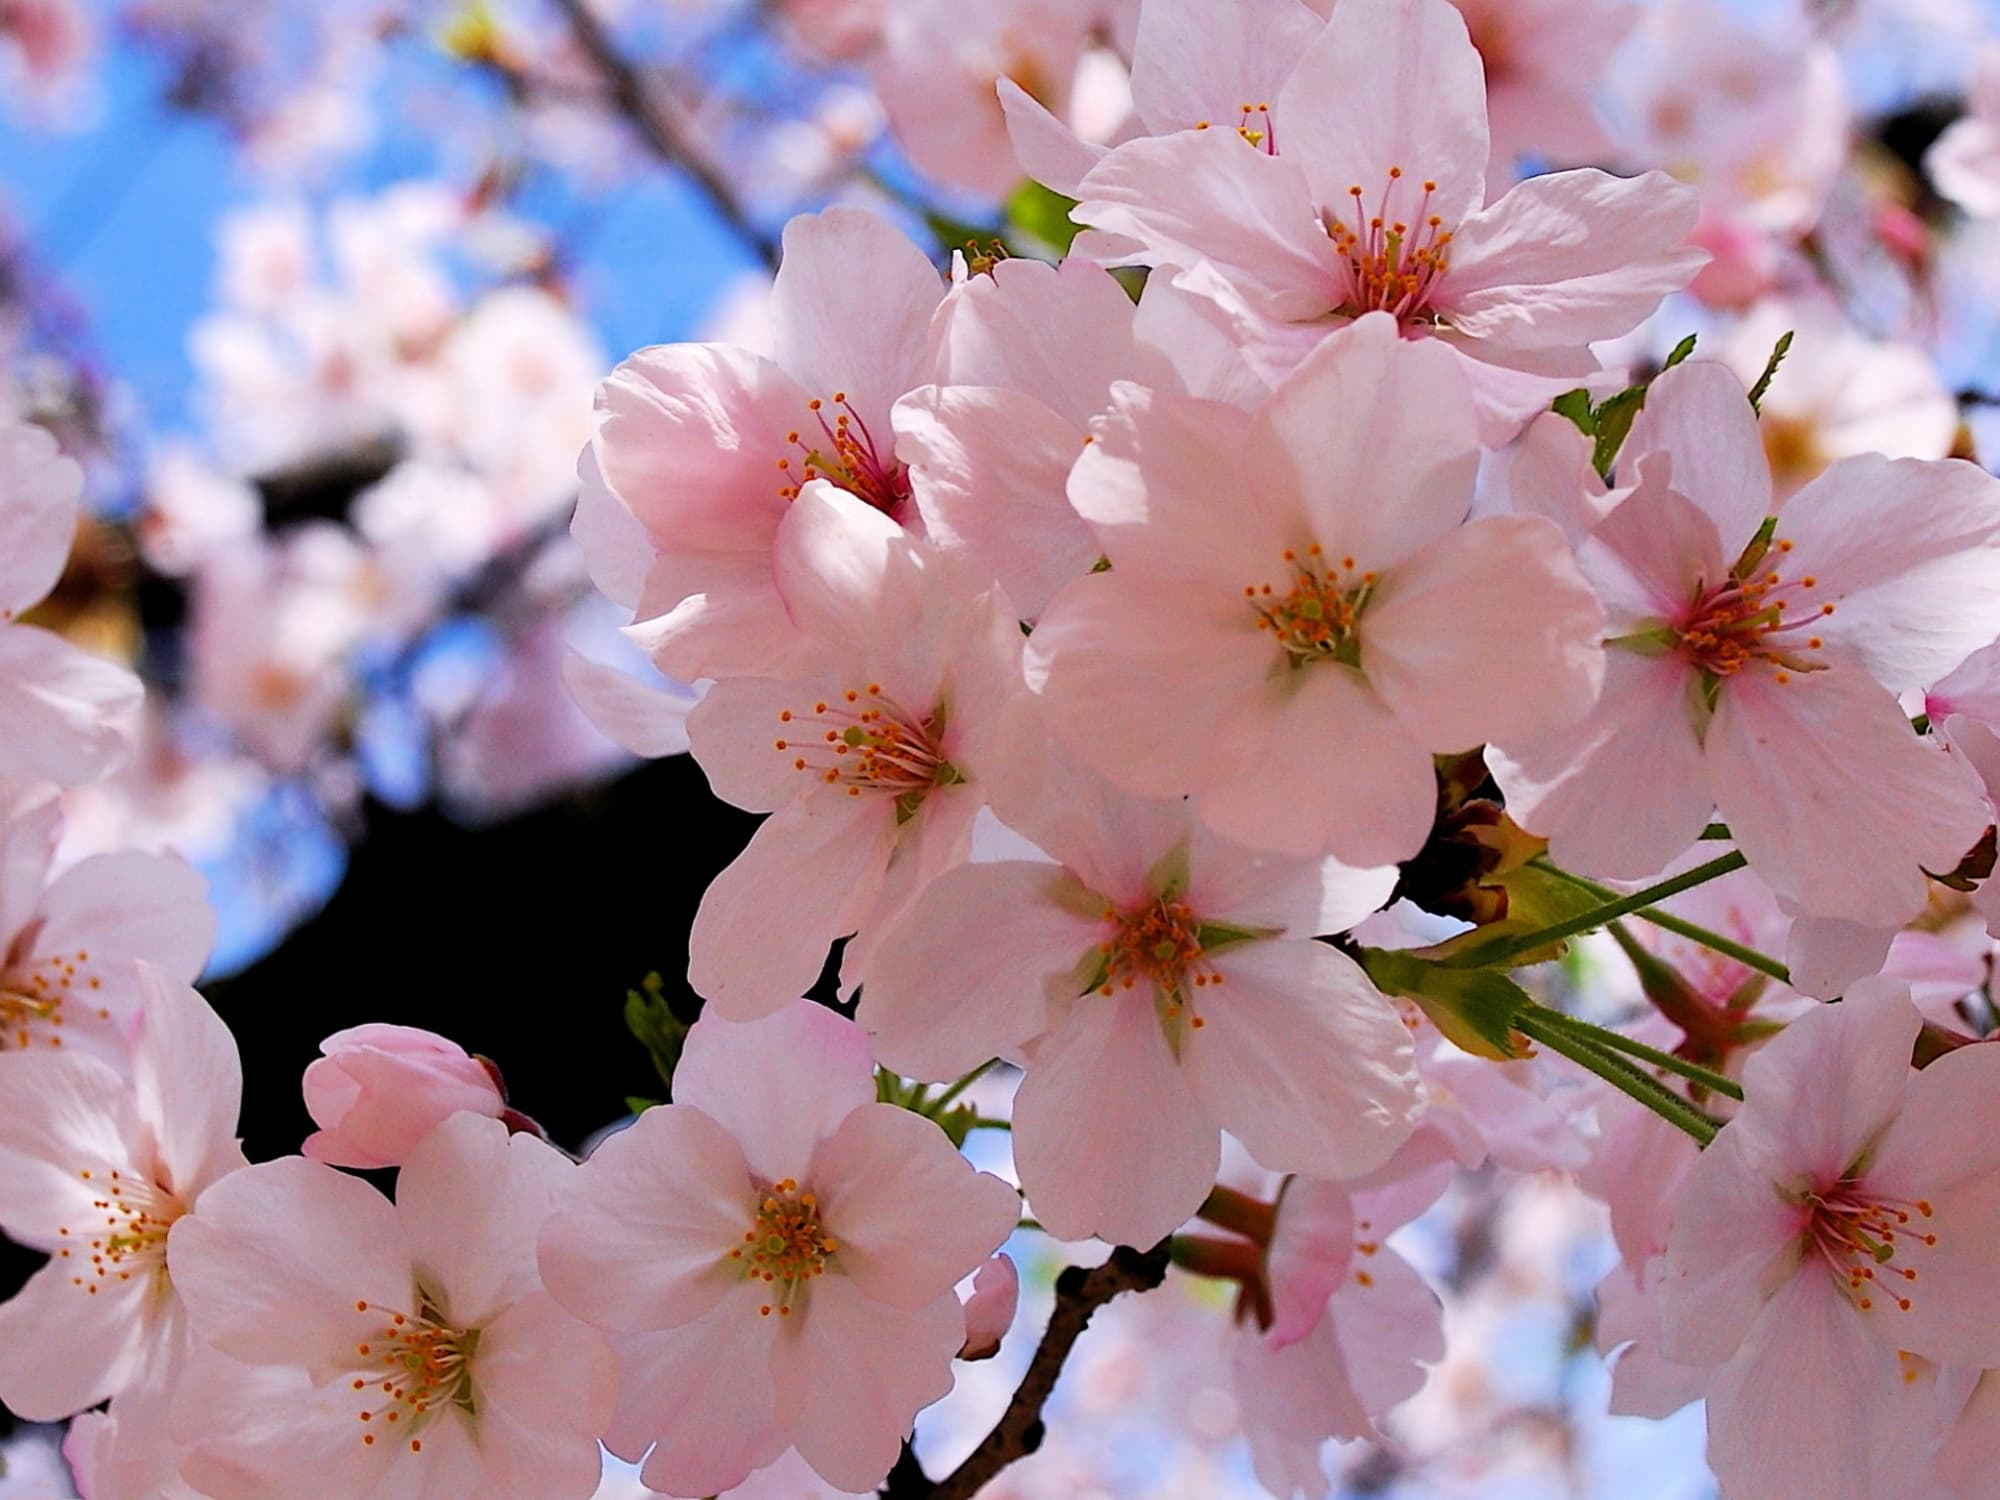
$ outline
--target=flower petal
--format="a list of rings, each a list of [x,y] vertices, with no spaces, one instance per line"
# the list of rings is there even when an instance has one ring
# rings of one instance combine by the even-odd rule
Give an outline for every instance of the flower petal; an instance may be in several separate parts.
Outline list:
[[[820,1143],[806,1178],[821,1202],[821,1222],[838,1243],[838,1269],[865,1297],[903,1309],[915,1311],[945,1294],[1009,1238],[1020,1215],[1020,1195],[1001,1179],[975,1171],[933,1122],[891,1105],[868,1105],[851,1113],[834,1134]]]

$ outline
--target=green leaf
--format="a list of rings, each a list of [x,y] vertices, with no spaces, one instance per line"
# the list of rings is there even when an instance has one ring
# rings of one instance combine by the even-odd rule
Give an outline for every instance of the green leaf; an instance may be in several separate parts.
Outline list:
[[[1033,180],[1024,180],[1005,201],[1004,214],[1007,225],[1019,236],[1045,246],[1059,255],[1068,255],[1072,242],[1082,228],[1069,217],[1077,202]]]
[[[664,980],[656,971],[647,975],[640,989],[627,992],[624,1017],[629,1031],[647,1050],[666,1089],[666,1100],[672,1100],[672,1082],[689,1027],[676,1016],[664,998]]]
[[[1695,350],[1698,338],[1698,334],[1690,333],[1670,353],[1663,366],[1663,371],[1672,369],[1685,361]]]
[[[1365,971],[1380,990],[1415,1001],[1451,1042],[1471,1054],[1501,1061],[1516,1059],[1526,1055],[1516,1037],[1514,1021],[1532,1001],[1530,996],[1508,976],[1494,971],[1457,969],[1422,959],[1405,952],[1363,948],[1361,954]]]
[[[1593,462],[1600,476],[1609,482],[1620,450],[1646,400],[1647,389],[1646,385],[1636,385],[1618,393],[1599,405],[1596,410],[1597,428]]]
[[[1552,410],[1570,420],[1584,435],[1595,438],[1597,430],[1597,422],[1588,391],[1583,388],[1576,388],[1557,397],[1551,404]]]
[[[647,1109],[659,1106],[663,1101],[651,1099],[641,1096],[626,1096],[625,1103],[628,1111],[635,1115],[644,1113]]]
[[[1794,331],[1787,331],[1778,340],[1760,377],[1749,393],[1749,401],[1755,411],[1761,412],[1761,402],[1790,350],[1794,336]]]

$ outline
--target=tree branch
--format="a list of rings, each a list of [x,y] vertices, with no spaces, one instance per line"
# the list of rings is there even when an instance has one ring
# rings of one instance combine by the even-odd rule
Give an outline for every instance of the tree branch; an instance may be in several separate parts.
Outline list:
[[[755,252],[769,269],[776,270],[780,256],[779,243],[754,223],[719,170],[686,137],[677,110],[650,88],[634,64],[621,53],[612,37],[585,0],[553,0],[568,21],[578,43],[599,67],[618,107],[654,155],[686,176],[707,200],[712,210]]]
[[[880,1489],[882,1500],[969,1500],[1010,1464],[1040,1449],[1044,1434],[1042,1413],[1072,1349],[1097,1310],[1124,1292],[1156,1289],[1164,1279],[1169,1262],[1166,1241],[1143,1253],[1122,1245],[1099,1267],[1070,1266],[1056,1280],[1056,1303],[1040,1343],[1008,1407],[987,1437],[950,1475],[932,1483],[907,1449]]]

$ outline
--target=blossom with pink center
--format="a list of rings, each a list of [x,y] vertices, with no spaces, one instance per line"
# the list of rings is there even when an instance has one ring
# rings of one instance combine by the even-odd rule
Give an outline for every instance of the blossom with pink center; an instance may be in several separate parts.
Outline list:
[[[1055,761],[1045,782],[1004,814],[1060,862],[1013,859],[965,865],[935,881],[881,946],[857,1011],[885,1065],[914,1078],[949,1080],[995,1057],[1027,1050],[1029,1069],[1014,1101],[1012,1142],[1023,1187],[1039,1220],[1058,1236],[1150,1245],[1194,1213],[1216,1178],[1222,1130],[1229,1130],[1264,1167],[1351,1176],[1379,1167],[1409,1134],[1420,1100],[1407,1035],[1392,1008],[1352,961],[1312,935],[1347,929],[1386,898],[1394,873],[1260,854],[1210,834],[1182,803],[1131,798]]]
[[[336,1166],[367,1169],[397,1166],[441,1122],[462,1111],[498,1119],[506,1106],[494,1070],[449,1039],[421,1029],[374,1022],[335,1033],[320,1043],[321,1056],[306,1068],[302,1087],[307,1110],[320,1129],[306,1139],[300,1151],[308,1158]]]
[[[1371,866],[1412,857],[1427,838],[1436,808],[1432,755],[1533,737],[1585,713],[1598,689],[1600,613],[1555,525],[1537,516],[1502,516],[1465,523],[1479,450],[1453,358],[1437,343],[1401,341],[1387,315],[1373,315],[1314,354],[1256,414],[1121,384],[1070,478],[1070,500],[1094,527],[1113,567],[1070,584],[1049,607],[1026,646],[1029,681],[1048,706],[1050,728],[1113,782],[1147,796],[1195,794],[1202,817],[1220,833],[1259,847]]]
[[[718,794],[737,805],[770,813],[745,850],[706,891],[690,936],[689,984],[732,1019],[749,1020],[785,1006],[818,978],[831,942],[854,933],[842,963],[849,987],[864,977],[877,938],[927,883],[968,856],[974,816],[986,801],[1006,704],[1023,693],[1020,628],[1005,600],[990,590],[967,599],[896,525],[849,494],[819,481],[805,488],[776,547],[775,572],[792,616],[821,645],[814,671],[796,678],[732,678],[716,684],[688,717],[691,745]]]
[[[1924,171],[1940,192],[1971,214],[1987,217],[2000,215],[2000,45],[1989,44],[1980,50],[1973,69],[1965,115],[1948,127],[1930,147],[1923,161]]]
[[[1429,1366],[1445,1356],[1441,1303],[1423,1277],[1385,1239],[1425,1210],[1445,1188],[1450,1173],[1433,1170],[1392,1186],[1350,1195],[1335,1183],[1293,1177],[1278,1198],[1274,1229],[1265,1257],[1265,1279],[1276,1316],[1268,1330],[1240,1316],[1230,1342],[1231,1371],[1257,1477],[1274,1496],[1315,1499],[1328,1490],[1319,1452],[1328,1438],[1345,1440],[1376,1436],[1378,1418],[1422,1389]]]
[[[1292,346],[1295,358],[1370,311],[1391,314],[1403,335],[1442,343],[1463,367],[1489,447],[1506,442],[1535,411],[1600,368],[1588,345],[1627,333],[1691,278],[1706,256],[1684,243],[1696,220],[1696,196],[1658,172],[1628,180],[1586,169],[1533,178],[1487,205],[1489,134],[1480,58],[1448,0],[1343,0],[1277,95],[1272,130],[1195,129],[1129,142],[1094,166],[1080,186],[1076,219],[1138,248],[1115,258],[1187,274],[1208,262],[1250,315]]]
[[[1511,813],[1567,867],[1610,878],[1646,879],[1693,843],[1718,807],[1744,855],[1792,911],[1893,929],[1924,905],[1927,871],[1952,871],[1986,826],[1986,806],[1970,770],[1912,728],[1894,695],[1932,683],[2000,629],[2000,484],[1967,462],[1856,457],[1842,461],[1788,500],[1776,503],[1754,416],[1733,373],[1695,361],[1660,376],[1626,448],[1640,482],[1583,544],[1578,559],[1606,606],[1607,667],[1601,700],[1582,723],[1493,761]]]
[[[207,958],[215,926],[202,877],[178,858],[131,852],[97,854],[50,876],[63,824],[62,806],[52,790],[10,793],[0,788],[0,1050],[84,1047],[123,1070],[140,1009],[140,961],[154,963],[169,980],[192,982]]]
[[[640,583],[633,632],[666,674],[684,680],[775,671],[810,645],[786,611],[772,574],[772,551],[803,486],[821,477],[902,525],[916,521],[907,471],[894,455],[890,411],[897,397],[930,381],[929,330],[946,286],[923,253],[889,223],[859,209],[835,208],[794,219],[785,231],[785,258],[772,289],[774,359],[724,344],[674,344],[642,350],[622,363],[598,390],[596,436],[581,468],[586,490],[599,487],[640,522],[657,553]]]
[[[2000,1270],[2000,1140],[1965,1125],[1986,1116],[2000,1083],[2000,1049],[1967,1046],[1914,1073],[1909,1061],[1922,1019],[1903,990],[1868,986],[1800,1018],[1744,1066],[1745,1104],[1690,1171],[1669,1238],[1662,1302],[1662,1354],[1677,1363],[1708,1368],[1709,1460],[1726,1493],[1861,1500],[1884,1492],[1871,1482],[1875,1443],[1893,1418],[1906,1355],[1976,1369],[2000,1364],[2000,1326],[1989,1315],[1991,1289]]]
[[[45,629],[20,623],[20,617],[49,594],[62,574],[79,522],[82,473],[43,428],[0,420],[0,724],[0,779],[74,784],[98,779],[116,769],[131,753],[143,691],[137,678],[124,668],[84,652]]]
[[[889,1473],[918,1411],[951,1390],[951,1362],[966,1340],[966,1316],[953,1289],[1008,1237],[1020,1211],[1015,1190],[970,1166],[932,1122],[877,1100],[866,1036],[852,1023],[806,1001],[743,1024],[705,1015],[691,1030],[674,1077],[675,1103],[654,1108],[596,1150],[580,1171],[575,1191],[541,1236],[541,1274],[563,1306],[610,1334],[621,1365],[621,1397],[603,1440],[621,1458],[644,1461],[644,1483],[671,1496],[705,1496],[729,1489],[791,1448],[839,1490],[870,1491]]]
[[[896,405],[897,456],[905,463],[928,538],[951,562],[967,567],[975,587],[997,580],[1023,619],[1035,620],[1061,586],[1089,572],[1100,555],[1097,540],[1065,496],[1068,474],[1085,445],[1088,423],[1106,406],[1114,382],[1139,376],[1132,301],[1106,270],[1073,256],[1057,268],[1029,260],[1000,260],[987,274],[961,277],[938,320],[938,384],[913,391]]]
[[[195,1360],[173,1414],[186,1480],[214,1500],[253,1500],[276,1493],[308,1493],[318,1500],[384,1495],[501,1495],[513,1500],[586,1500],[600,1477],[596,1437],[609,1419],[617,1376],[610,1352],[596,1333],[560,1308],[542,1288],[536,1271],[535,1238],[558,1204],[573,1166],[546,1143],[474,1114],[457,1114],[434,1130],[402,1165],[393,1204],[368,1184],[317,1162],[291,1157],[250,1167],[220,1185],[174,1230],[170,1252],[195,1334],[215,1355]],[[311,1455],[311,1476],[299,1473],[302,1455]]]
[[[210,1186],[244,1165],[235,1133],[241,1090],[240,1062],[229,1030],[197,993],[154,968],[140,970],[141,1028],[129,1079],[97,1056],[71,1051],[0,1052],[0,1221],[9,1236],[51,1258],[0,1312],[0,1402],[26,1420],[56,1420],[138,1387],[170,1365],[186,1334],[177,1270],[169,1264],[169,1235]]]

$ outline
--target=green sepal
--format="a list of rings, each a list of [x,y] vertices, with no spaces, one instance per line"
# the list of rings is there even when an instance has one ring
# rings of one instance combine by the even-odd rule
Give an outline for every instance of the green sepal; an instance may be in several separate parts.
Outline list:
[[[658,972],[647,974],[640,989],[628,991],[625,1006],[625,1020],[629,1031],[647,1050],[666,1089],[666,1101],[671,1102],[673,1077],[690,1027],[676,1016],[664,997],[664,981]]]
[[[1461,969],[1418,957],[1408,952],[1365,948],[1360,951],[1363,967],[1379,990],[1414,1001],[1452,1043],[1470,1054],[1501,1062],[1527,1056],[1524,1043],[1514,1029],[1514,1021],[1533,1000],[1510,977],[1496,971]]]

